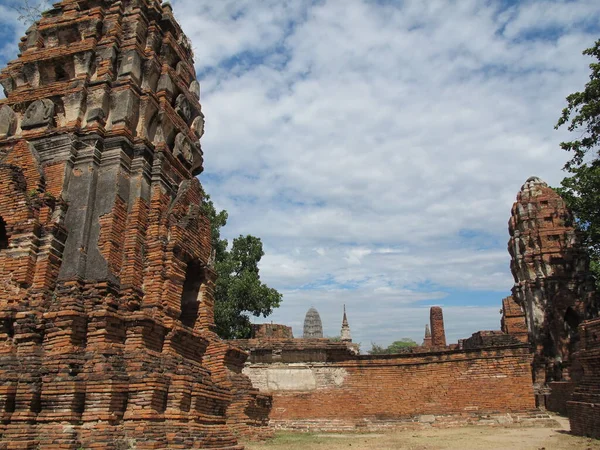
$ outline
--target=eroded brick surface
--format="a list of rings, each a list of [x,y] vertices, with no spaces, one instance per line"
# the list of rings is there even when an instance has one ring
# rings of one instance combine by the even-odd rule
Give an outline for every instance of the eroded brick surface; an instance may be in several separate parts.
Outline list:
[[[564,402],[560,403],[560,398],[564,398],[565,389],[556,389],[557,398],[548,401],[547,397],[553,394],[548,382],[567,382],[571,380],[572,356],[579,340],[578,325],[584,320],[598,316],[599,307],[587,256],[573,225],[573,218],[563,199],[543,181],[536,177],[530,177],[522,187],[512,208],[512,214],[509,224],[510,238],[508,248],[511,258],[511,269],[515,282],[512,292],[513,301],[524,310],[527,325],[529,341],[534,349],[533,376],[539,406],[564,410]],[[504,327],[515,329],[516,312],[511,305],[505,305]]]
[[[527,343],[523,343],[517,336],[499,331],[480,331],[456,344],[445,345],[442,308],[434,307],[431,316],[431,328],[437,330],[437,346],[427,345],[403,348],[402,353],[389,355],[358,355],[355,345],[350,342],[338,342],[327,339],[288,339],[266,338],[231,341],[251,353],[243,371],[262,392],[273,396],[271,425],[278,428],[338,431],[360,428],[377,429],[421,420],[420,416],[427,416],[427,422],[463,424],[476,422],[500,424],[489,417],[503,414],[506,420],[521,420],[519,415],[527,416],[535,407],[531,374],[532,357]]]
[[[252,358],[245,370],[255,385],[273,396],[272,425],[284,428],[345,429],[364,426],[368,423],[385,423],[398,422],[423,415],[435,415],[482,417],[491,414],[523,413],[535,409],[531,376],[531,357],[526,346],[514,342],[512,346],[466,350],[448,350],[380,356],[359,356],[347,354],[344,360],[339,352],[317,359],[306,351],[303,363],[297,352],[283,350],[280,361],[268,361],[265,356]],[[291,363],[294,354],[297,358]]]
[[[289,339],[293,338],[292,327],[287,326],[278,324],[274,324],[252,324],[252,338],[257,339]]]
[[[201,212],[203,191],[195,175],[202,171],[202,152],[199,141],[203,131],[203,119],[189,42],[175,21],[170,6],[158,0],[99,1],[66,0],[56,4],[22,39],[19,57],[0,73],[7,98],[1,101],[0,130],[0,400],[1,409],[0,448],[63,449],[94,448],[238,448],[236,433],[252,433],[266,424],[271,397],[259,394],[241,372],[247,353],[220,340],[214,332],[214,271],[211,266],[210,225]]]
[[[567,403],[568,414],[572,433],[579,435],[584,435],[600,439],[600,318],[583,322],[579,329],[581,339],[579,351],[575,355],[576,361],[582,366],[583,372],[582,378],[578,381],[571,398]]]
[[[509,296],[502,300],[502,311],[501,328],[504,333],[512,335],[524,343],[528,343],[528,335],[525,314],[522,308],[515,302],[513,297]]]

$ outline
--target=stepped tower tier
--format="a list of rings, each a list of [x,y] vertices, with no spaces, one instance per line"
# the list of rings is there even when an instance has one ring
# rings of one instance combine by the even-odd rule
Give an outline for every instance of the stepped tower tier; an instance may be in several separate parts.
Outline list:
[[[234,381],[239,380],[246,353],[221,341],[214,332],[213,301],[215,273],[211,265],[210,224],[202,212],[203,191],[196,177],[202,170],[203,155],[199,140],[205,129],[190,43],[175,20],[170,5],[159,0],[63,0],[44,14],[20,42],[20,56],[0,72],[0,81],[7,97],[0,104],[0,401],[3,405],[0,445],[9,442],[16,448],[121,448],[134,439],[138,448],[240,448],[229,426],[245,421],[243,412],[231,417],[230,411],[261,410],[239,407]],[[243,400],[268,406],[268,397],[258,399],[246,385]]]

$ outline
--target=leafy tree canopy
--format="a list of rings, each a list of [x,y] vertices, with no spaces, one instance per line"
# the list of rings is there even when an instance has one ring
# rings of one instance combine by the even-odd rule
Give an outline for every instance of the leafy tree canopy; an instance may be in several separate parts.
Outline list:
[[[210,197],[206,195],[203,204],[203,210],[211,222],[211,240],[215,255],[215,270],[218,276],[215,288],[215,319],[218,335],[225,339],[244,338],[250,337],[251,331],[250,315],[267,317],[279,306],[283,296],[276,290],[261,282],[258,265],[264,253],[260,238],[249,235],[245,236],[241,235],[233,240],[232,247],[228,250],[228,241],[221,238],[220,231],[227,221],[228,216],[226,211],[217,212]]]
[[[372,349],[367,353],[371,355],[390,354],[394,354],[403,352],[405,348],[415,347],[418,345],[415,341],[409,338],[403,338],[400,340],[394,342],[385,348],[375,343],[372,343]]]
[[[568,104],[563,110],[555,128],[567,125],[569,131],[576,133],[577,138],[571,141],[561,143],[561,148],[571,153],[573,157],[565,164],[564,169],[570,174],[562,180],[560,188],[556,189],[566,202],[572,211],[576,220],[576,224],[581,231],[584,245],[588,248],[592,264],[591,268],[595,272],[597,281],[600,280],[600,213],[600,64],[600,39],[594,46],[583,51],[584,55],[590,56],[595,59],[590,65],[591,73],[589,77],[590,81],[586,84],[583,91],[570,94],[566,99]]]

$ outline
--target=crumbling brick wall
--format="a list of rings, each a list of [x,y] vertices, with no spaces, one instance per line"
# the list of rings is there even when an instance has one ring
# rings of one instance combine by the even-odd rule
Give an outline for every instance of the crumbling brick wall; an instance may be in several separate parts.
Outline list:
[[[570,401],[567,402],[567,409],[572,433],[600,439],[600,318],[584,322],[580,327],[579,331],[581,338],[579,351],[575,354],[575,360],[582,366],[583,376],[577,383]]]
[[[515,302],[513,297],[509,296],[502,300],[502,310],[501,329],[504,333],[512,335],[524,343],[528,343],[528,335],[525,314],[522,308]]]
[[[327,343],[310,340],[282,341],[247,341],[239,344],[251,351],[250,361],[244,370],[256,387],[273,396],[271,423],[281,427],[310,427],[320,422],[337,423],[342,428],[357,426],[366,422],[397,421],[420,415],[479,414],[504,413],[530,411],[535,408],[531,378],[531,356],[527,347],[505,334],[504,346],[481,348],[474,342],[469,349],[417,350],[413,353],[377,356],[359,356]]]
[[[264,324],[252,324],[252,339],[294,339],[293,333],[291,327],[279,324],[271,324],[268,323]]]

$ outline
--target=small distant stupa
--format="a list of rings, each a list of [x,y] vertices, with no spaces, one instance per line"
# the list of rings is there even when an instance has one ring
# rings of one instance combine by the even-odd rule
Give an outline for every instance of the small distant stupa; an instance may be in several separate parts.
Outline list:
[[[323,338],[323,331],[322,322],[319,314],[317,310],[312,306],[308,311],[305,317],[304,324],[303,334],[303,338],[307,339],[314,338]]]
[[[430,328],[429,324],[426,324],[425,327],[425,336],[422,345],[422,347],[429,348],[432,346],[432,340]]]
[[[342,325],[341,332],[341,341],[344,342],[352,342],[351,334],[349,325],[347,319],[345,307],[345,305],[344,304],[344,309]]]

